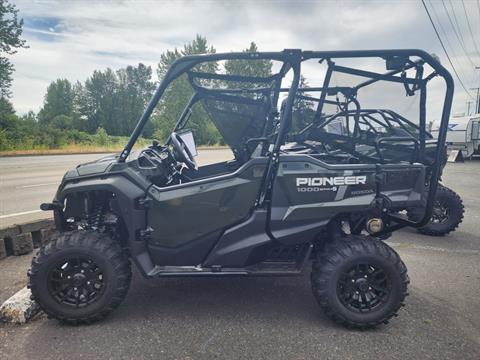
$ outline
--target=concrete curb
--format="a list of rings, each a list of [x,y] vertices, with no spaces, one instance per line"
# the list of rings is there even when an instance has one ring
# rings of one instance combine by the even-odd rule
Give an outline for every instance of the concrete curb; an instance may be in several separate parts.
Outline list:
[[[24,324],[29,321],[38,313],[39,313],[40,309],[37,303],[31,299],[31,291],[26,287],[24,287],[11,297],[3,303],[0,309],[0,320],[6,323],[19,324]]]
[[[12,226],[6,228],[0,229],[0,261],[8,256],[14,256],[26,254],[32,252],[34,248],[37,248],[49,242],[51,238],[57,234],[53,220],[48,219],[30,222]],[[32,319],[35,315],[39,313],[40,309],[37,303],[31,299],[31,291],[25,286],[3,303],[0,308],[0,321],[12,324],[24,324]]]
[[[8,256],[15,256],[27,254],[32,252],[34,248],[37,248],[49,242],[52,237],[56,234],[55,225],[53,219],[44,219],[7,227],[0,230],[0,261]]]

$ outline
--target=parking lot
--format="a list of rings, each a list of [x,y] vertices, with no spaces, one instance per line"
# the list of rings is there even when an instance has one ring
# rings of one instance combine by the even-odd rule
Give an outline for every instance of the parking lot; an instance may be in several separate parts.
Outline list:
[[[136,273],[126,300],[113,314],[103,321],[92,325],[76,327],[63,325],[42,315],[27,325],[0,325],[0,359],[48,359],[52,358],[113,359],[127,358],[148,359],[373,359],[480,359],[480,238],[478,234],[480,221],[480,160],[463,163],[448,164],[443,182],[460,194],[466,207],[466,216],[459,230],[443,238],[428,237],[408,228],[397,232],[388,241],[400,254],[408,267],[411,280],[410,293],[405,306],[389,324],[370,331],[347,330],[334,324],[322,313],[311,293],[308,268],[303,277],[285,278],[192,278],[145,280]],[[16,273],[27,272],[28,257],[17,258]],[[5,270],[0,262],[0,273]]]

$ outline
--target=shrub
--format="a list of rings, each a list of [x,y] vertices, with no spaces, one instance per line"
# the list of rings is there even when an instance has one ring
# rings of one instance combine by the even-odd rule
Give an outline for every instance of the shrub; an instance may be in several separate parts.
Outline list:
[[[97,144],[103,146],[107,146],[110,142],[109,136],[108,135],[105,129],[101,127],[100,127],[96,129],[95,139]]]
[[[9,150],[11,150],[13,147],[11,142],[9,139],[6,129],[0,129],[0,151]]]
[[[58,115],[53,118],[50,124],[52,126],[59,129],[73,129],[73,120],[71,117],[64,115]]]
[[[80,144],[91,145],[95,144],[95,139],[94,135],[91,135],[85,132],[73,129],[74,130],[70,130],[66,133],[67,141],[68,143],[73,144]]]

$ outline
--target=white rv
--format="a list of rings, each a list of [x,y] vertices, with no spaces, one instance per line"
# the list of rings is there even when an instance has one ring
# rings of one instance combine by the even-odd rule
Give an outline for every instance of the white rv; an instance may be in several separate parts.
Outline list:
[[[448,147],[448,151],[453,150],[461,150],[463,156],[468,158],[475,154],[476,155],[480,155],[480,113],[470,116],[452,117],[449,122],[446,143]],[[432,125],[431,132],[434,137],[438,137],[439,123],[435,122]]]

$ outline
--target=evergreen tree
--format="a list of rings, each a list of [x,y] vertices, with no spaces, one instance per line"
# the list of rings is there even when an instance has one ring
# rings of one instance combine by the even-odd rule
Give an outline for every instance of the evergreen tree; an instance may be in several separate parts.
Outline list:
[[[14,115],[15,113],[13,106],[10,101],[6,98],[2,97],[0,97],[0,117],[10,115]]]
[[[227,74],[232,75],[237,75],[257,77],[267,77],[272,75],[272,61],[262,59],[254,60],[238,59],[233,60],[229,60],[225,62],[225,70]],[[253,42],[251,42],[249,47],[243,50],[245,51],[243,52],[252,53],[258,52],[258,46]]]
[[[318,102],[316,102],[306,99],[299,98],[298,96],[312,96],[307,93],[303,92],[298,92],[297,96],[294,101],[292,109],[292,122],[291,131],[296,132],[300,131],[312,122],[315,112],[314,107],[318,105]],[[308,83],[305,78],[306,77],[300,76],[299,88],[308,88]]]
[[[140,63],[137,67],[131,66],[117,71],[118,85],[117,93],[118,101],[118,105],[116,109],[116,123],[118,134],[127,135],[131,133],[141,116],[155,89],[155,85],[151,79],[152,75],[152,68]],[[153,130],[153,125],[149,122],[144,131],[144,136],[151,137]]]
[[[74,113],[74,94],[72,84],[66,79],[57,79],[48,86],[46,94],[44,98],[44,104],[38,115],[39,122],[44,125],[52,124],[53,119],[59,116],[63,116],[63,120],[70,118],[66,121],[72,125]],[[67,128],[72,126],[63,126],[62,124],[61,128]],[[59,125],[58,120],[56,125]]]
[[[115,120],[115,108],[117,104],[116,93],[118,82],[115,72],[108,68],[105,71],[95,70],[92,76],[86,80],[84,86],[78,89],[81,93],[76,96],[78,102],[77,106],[84,121],[86,126],[85,130],[91,133],[95,133],[98,128],[102,127],[110,134],[117,134]]]
[[[193,90],[187,79],[186,75],[183,75],[172,82],[162,97],[157,107],[157,110],[153,117],[153,121],[156,131],[154,135],[163,141],[168,137],[186,105],[193,94]],[[166,72],[174,61],[182,56],[204,54],[214,54],[216,51],[213,47],[208,45],[206,38],[199,35],[190,43],[185,45],[182,50],[175,49],[172,51],[167,51],[161,55],[157,70],[157,74],[160,79],[164,77]],[[191,117],[188,126],[194,133],[196,141],[200,144],[212,144],[218,142],[220,139],[218,132],[215,128],[201,105],[197,104],[193,109]],[[201,65],[195,68],[196,71],[213,72],[217,71],[218,65],[214,62],[210,62]]]
[[[75,99],[74,108],[80,115],[77,121],[77,127],[90,133],[95,133],[100,126],[110,135],[129,135],[138,121],[154,90],[154,84],[151,79],[152,73],[152,68],[141,63],[137,66],[132,66],[114,71],[108,68],[104,71],[94,71],[93,75],[85,81],[84,85],[77,83],[74,87]],[[151,129],[147,135],[151,136]]]

